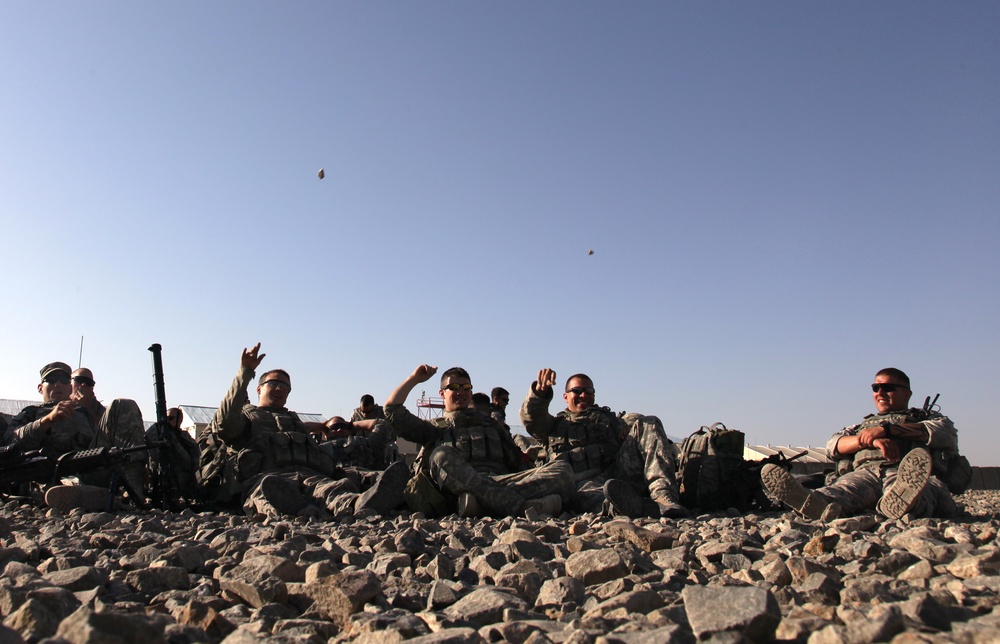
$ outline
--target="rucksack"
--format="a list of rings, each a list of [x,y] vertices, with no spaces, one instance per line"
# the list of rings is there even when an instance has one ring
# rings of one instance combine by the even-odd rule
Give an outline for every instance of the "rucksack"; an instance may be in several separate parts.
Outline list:
[[[744,432],[729,429],[721,422],[708,426],[703,426],[684,440],[680,450],[678,468],[678,480],[681,504],[689,508],[699,508],[705,511],[723,510],[734,507],[745,512],[754,501],[755,487],[748,482],[744,462]]]

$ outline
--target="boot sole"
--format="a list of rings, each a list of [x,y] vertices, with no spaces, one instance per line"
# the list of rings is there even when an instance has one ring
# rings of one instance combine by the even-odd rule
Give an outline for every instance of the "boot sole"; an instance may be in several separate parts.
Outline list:
[[[925,449],[917,448],[907,453],[899,464],[896,479],[892,486],[884,493],[878,504],[878,511],[887,518],[893,520],[898,520],[908,513],[913,507],[925,488],[929,479],[932,467],[932,461],[930,455]]]
[[[839,514],[838,508],[828,509],[832,504],[819,495],[812,492],[802,486],[790,473],[780,466],[772,464],[766,464],[761,472],[761,482],[770,494],[802,516],[811,520],[830,519]]]

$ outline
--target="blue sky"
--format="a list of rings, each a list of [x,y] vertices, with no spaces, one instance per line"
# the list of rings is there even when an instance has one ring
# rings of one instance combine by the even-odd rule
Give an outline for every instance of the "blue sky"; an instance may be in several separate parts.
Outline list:
[[[993,399],[997,391],[1000,242],[1000,6],[993,2],[677,3],[55,2],[1,5],[0,210],[7,275],[0,339],[0,398],[37,398],[38,368],[55,359],[76,365],[84,335],[83,364],[95,370],[99,398],[134,397],[150,420],[154,416],[149,344],[163,344],[168,403],[215,406],[229,385],[243,347],[262,341],[266,367],[289,369],[294,383],[289,406],[303,412],[347,415],[364,392],[382,400],[419,363],[466,366],[480,391],[502,384],[518,402],[541,367],[592,375],[602,405],[660,415],[673,437],[719,420],[746,432],[751,443],[823,445],[832,432],[874,410],[868,385],[879,368],[896,365],[911,374],[915,403],[934,393],[960,430],[961,446],[975,465],[1000,464]]]

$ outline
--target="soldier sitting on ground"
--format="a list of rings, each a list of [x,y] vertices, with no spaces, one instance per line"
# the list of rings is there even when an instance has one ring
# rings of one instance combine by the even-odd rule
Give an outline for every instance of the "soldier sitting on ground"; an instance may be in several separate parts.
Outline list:
[[[566,463],[552,463],[540,468],[528,468],[506,425],[471,406],[472,384],[468,373],[460,367],[449,368],[441,377],[440,390],[445,410],[442,417],[427,421],[413,416],[403,405],[413,387],[430,379],[437,371],[437,367],[420,364],[386,400],[385,407],[387,417],[399,436],[424,446],[417,470],[432,481],[435,492],[444,494],[450,508],[457,506],[460,516],[476,516],[483,512],[498,516],[518,516],[531,508],[553,515],[560,514],[562,502],[573,492],[572,470]]]
[[[17,443],[24,451],[38,450],[54,458],[70,452],[98,447],[129,447],[145,445],[141,412],[134,400],[116,399],[106,409],[96,398],[94,392],[95,381],[90,370],[85,368],[73,372],[63,361],[46,364],[40,371],[41,381],[38,388],[44,403],[26,407],[9,423],[5,444]],[[79,474],[73,480],[65,479],[66,484],[55,485],[43,490],[45,503],[64,512],[72,508],[103,509],[111,508],[110,486],[114,472],[103,469]],[[136,494],[135,503],[142,505],[143,481],[147,453],[138,450],[122,468],[120,474]]]
[[[867,416],[863,422],[836,432],[827,444],[827,456],[837,464],[837,478],[830,484],[813,491],[805,488],[789,472],[773,464],[766,465],[761,472],[762,483],[769,494],[806,518],[827,520],[842,515],[854,515],[874,510],[888,519],[898,519],[908,514],[914,517],[952,517],[958,509],[949,488],[957,493],[964,490],[972,476],[968,461],[959,455],[957,431],[951,420],[929,407],[908,409],[911,393],[909,377],[899,369],[887,368],[878,372],[872,385],[873,397],[878,414]]]
[[[586,512],[606,512],[612,515],[682,517],[689,513],[680,504],[672,457],[662,423],[654,416],[635,415],[628,423],[608,408],[595,406],[595,390],[592,380],[584,374],[575,374],[566,381],[564,396],[568,408],[553,417],[548,410],[557,374],[551,369],[542,369],[531,386],[520,411],[520,417],[527,431],[545,446],[550,461],[569,463],[574,470],[577,487],[571,503],[574,510]]]
[[[240,367],[205,436],[208,449],[203,451],[201,478],[212,487],[217,501],[223,503],[240,502],[247,514],[261,513],[268,516],[295,515],[315,504],[339,517],[369,509],[384,513],[403,503],[403,491],[409,476],[405,464],[396,463],[374,477],[370,489],[361,493],[367,482],[339,468],[330,453],[322,449],[310,434],[334,423],[305,423],[285,406],[291,390],[290,376],[283,369],[271,370],[261,375],[257,388],[259,405],[249,404],[247,389],[264,357],[259,344],[242,352]]]

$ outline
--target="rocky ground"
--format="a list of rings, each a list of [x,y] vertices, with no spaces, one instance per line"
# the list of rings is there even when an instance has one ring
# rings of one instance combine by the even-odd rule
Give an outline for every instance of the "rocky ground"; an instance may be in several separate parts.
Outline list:
[[[681,520],[630,521],[592,516],[558,519],[425,519],[407,513],[328,522],[305,517],[280,521],[217,514],[169,513],[60,513],[8,501],[0,510],[0,642],[241,642],[255,640],[310,642],[589,642],[788,641],[815,642],[1000,642],[1000,541],[1000,492],[970,492],[962,497],[967,513],[958,519],[881,522],[868,515],[820,526],[778,511],[746,516],[716,514]]]

